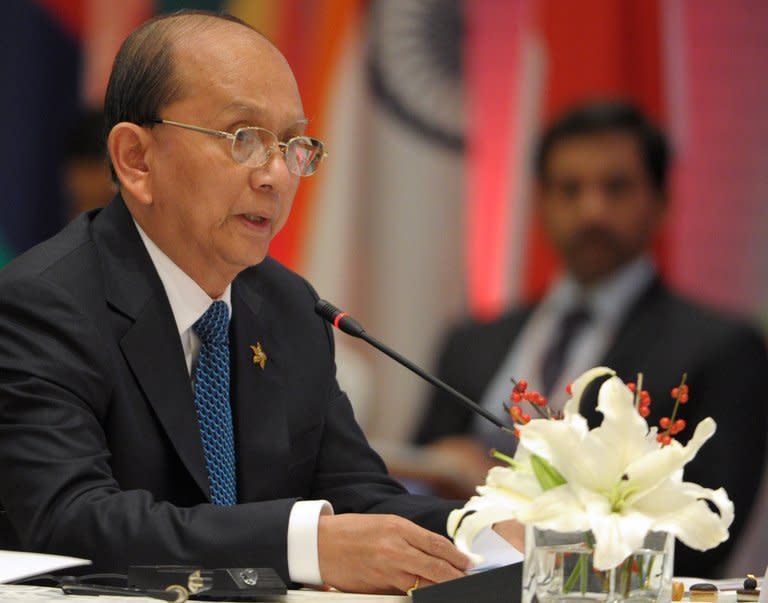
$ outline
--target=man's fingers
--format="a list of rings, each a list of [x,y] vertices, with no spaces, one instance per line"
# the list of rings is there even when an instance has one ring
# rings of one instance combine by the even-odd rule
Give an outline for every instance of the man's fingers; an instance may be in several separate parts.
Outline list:
[[[410,589],[462,577],[465,568],[469,566],[469,559],[457,550],[449,540],[422,528],[403,518],[389,515],[369,516],[348,514],[335,516],[321,516],[318,525],[318,550],[321,579],[340,590],[363,592],[406,592]]]
[[[402,562],[404,567],[409,571],[425,580],[435,583],[459,578],[465,575],[463,570],[456,567],[444,559],[432,556],[416,548],[410,548],[410,550],[402,556]]]
[[[421,576],[415,576],[411,575],[410,577],[409,575],[410,583],[407,588],[403,589],[403,592],[410,595],[412,591],[418,589],[433,585],[435,583],[428,579]]]
[[[443,536],[429,531],[412,524],[415,529],[410,531],[407,537],[410,544],[430,556],[444,560],[458,570],[468,570],[471,566],[471,561],[465,554],[458,550],[452,542]],[[411,539],[411,532],[413,532],[413,536]]]

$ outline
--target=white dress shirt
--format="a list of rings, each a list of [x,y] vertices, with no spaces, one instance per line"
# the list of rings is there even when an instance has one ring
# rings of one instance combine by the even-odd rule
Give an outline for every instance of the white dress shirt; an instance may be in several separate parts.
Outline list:
[[[199,338],[191,327],[207,310],[213,301],[199,285],[170,259],[149,237],[134,220],[137,229],[159,276],[164,288],[176,323],[191,381],[201,345]],[[306,584],[319,585],[323,582],[320,575],[317,538],[319,516],[333,514],[333,509],[329,502],[324,500],[297,501],[293,506],[289,518],[287,541],[287,559],[289,574],[292,581]],[[227,304],[230,318],[232,314],[231,293],[231,285],[228,285],[220,299]]]
[[[562,372],[548,399],[551,407],[561,411],[567,399],[566,386],[582,373],[601,362],[614,340],[617,331],[630,308],[655,277],[656,272],[652,260],[641,255],[590,289],[580,286],[573,277],[565,275],[556,282],[531,314],[520,333],[511,344],[509,351],[481,398],[481,405],[501,418],[505,418],[502,404],[512,392],[511,378],[528,380],[530,390],[541,391],[541,363],[563,317],[571,309],[579,305],[585,305],[590,311],[591,319],[575,336],[566,353]],[[486,443],[504,450],[511,450],[510,439],[489,422],[479,417],[475,417],[472,431]],[[500,440],[496,434],[501,434],[504,439]]]

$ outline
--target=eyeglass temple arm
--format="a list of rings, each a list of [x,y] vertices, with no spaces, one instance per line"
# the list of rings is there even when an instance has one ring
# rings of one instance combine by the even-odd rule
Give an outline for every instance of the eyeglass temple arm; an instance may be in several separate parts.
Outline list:
[[[209,134],[222,138],[233,139],[235,135],[227,132],[206,128],[191,125],[178,122],[172,120],[160,119],[152,119],[151,122],[154,123],[170,125],[194,131]]]

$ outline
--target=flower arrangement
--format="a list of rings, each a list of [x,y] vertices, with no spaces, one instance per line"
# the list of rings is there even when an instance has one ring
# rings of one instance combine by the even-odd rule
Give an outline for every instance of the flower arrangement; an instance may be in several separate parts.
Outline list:
[[[594,570],[605,570],[620,567],[641,547],[650,532],[668,532],[698,551],[713,548],[728,538],[728,528],[733,519],[733,505],[724,489],[711,490],[683,480],[683,468],[715,432],[715,422],[709,417],[698,424],[686,446],[673,438],[685,428],[685,421],[677,417],[679,406],[688,401],[688,389],[684,381],[672,393],[676,403],[672,415],[663,419],[658,427],[649,427],[646,421],[650,399],[642,389],[641,376],[637,387],[623,383],[610,368],[598,367],[585,372],[569,386],[570,397],[561,414],[551,412],[545,399],[535,392],[528,392],[525,382],[516,383],[509,409],[519,441],[513,458],[495,452],[508,465],[491,468],[477,495],[448,517],[448,530],[460,549],[469,554],[472,541],[481,530],[497,522],[510,519],[541,530],[589,533]],[[597,409],[603,416],[603,424],[590,430],[579,410],[582,394],[591,381],[609,376],[599,389]],[[521,400],[530,401],[539,416],[533,419],[520,409]],[[710,509],[707,501],[713,504],[717,512]]]

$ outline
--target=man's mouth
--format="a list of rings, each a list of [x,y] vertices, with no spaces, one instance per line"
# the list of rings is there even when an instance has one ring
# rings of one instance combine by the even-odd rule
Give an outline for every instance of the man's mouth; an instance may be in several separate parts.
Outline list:
[[[242,218],[250,225],[257,227],[263,228],[269,226],[272,220],[269,217],[261,215],[249,213],[241,214]]]

